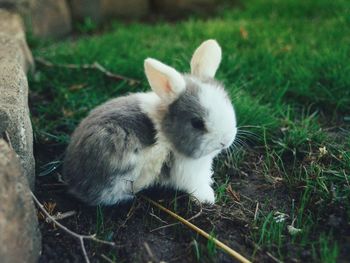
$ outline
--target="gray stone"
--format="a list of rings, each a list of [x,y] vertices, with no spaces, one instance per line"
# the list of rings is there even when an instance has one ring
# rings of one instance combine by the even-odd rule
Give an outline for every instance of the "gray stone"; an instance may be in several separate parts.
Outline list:
[[[196,12],[205,13],[209,13],[213,11],[217,5],[219,1],[217,0],[162,0],[152,0],[152,2],[156,12],[157,12],[168,17],[180,17],[190,13]]]
[[[148,14],[149,10],[149,0],[130,0],[126,1],[122,0],[93,0],[89,1],[79,0],[70,0],[69,3],[71,7],[72,16],[74,20],[83,21],[87,18],[91,18],[94,22],[99,23],[111,18],[139,18],[144,16]]]
[[[21,17],[17,14],[7,10],[0,9],[0,37],[1,45],[6,45],[3,47],[0,46],[0,58],[6,56],[7,58],[12,59],[22,65],[23,69],[27,72],[34,69],[34,63],[32,55],[29,49],[27,44],[24,30],[24,26]]]
[[[42,38],[59,38],[66,35],[70,32],[72,28],[70,11],[68,6],[66,0],[0,0],[0,7],[20,14],[24,20],[27,29],[35,36]]]
[[[19,263],[26,262],[31,263],[37,262],[40,254],[41,248],[40,232],[38,226],[36,211],[31,197],[27,179],[22,172],[18,159],[15,154],[4,140],[0,139],[0,224],[0,257],[2,263]]]
[[[18,13],[23,19],[26,26],[26,28],[31,29],[31,13],[32,7],[33,7],[36,0],[0,0],[0,8],[10,11],[14,13]]]
[[[0,137],[2,136],[7,129],[7,128],[9,124],[9,117],[7,113],[4,109],[1,108],[1,105],[0,108]]]
[[[32,128],[29,116],[28,99],[28,85],[25,72],[29,69],[33,67],[33,58],[27,46],[22,22],[20,16],[14,13],[3,10],[0,10],[0,25],[6,25],[0,28],[0,100],[1,118],[6,118],[7,122],[6,127],[11,143],[16,152],[19,156],[30,185],[33,190],[34,184],[34,178],[35,174],[34,169],[33,144],[33,139]],[[1,129],[5,131],[5,124],[1,124]]]
[[[21,13],[22,14],[23,14],[28,11],[36,0],[0,0],[0,8],[3,8]]]
[[[144,16],[148,14],[149,10],[149,1],[147,0],[126,0],[128,1],[122,0],[101,0],[101,12],[104,17],[104,19],[115,18],[139,18]]]
[[[88,1],[80,0],[70,0],[69,3],[73,20],[78,21],[83,21],[87,18],[89,18],[93,20],[93,21],[97,23],[101,22],[102,18],[101,7],[101,1],[99,0],[92,0]]]
[[[30,184],[32,190],[34,186],[34,179],[35,175],[34,170],[33,143],[32,127],[29,116],[28,99],[28,86],[27,79],[21,64],[22,59],[21,50],[17,41],[6,36],[0,34],[0,104],[2,111],[8,115],[8,122],[7,129],[12,145],[16,152],[20,157],[21,162]]]
[[[71,32],[72,26],[71,16],[69,8],[67,4],[66,0],[36,0],[31,8],[31,29],[34,35],[43,38],[59,38],[64,36]]]

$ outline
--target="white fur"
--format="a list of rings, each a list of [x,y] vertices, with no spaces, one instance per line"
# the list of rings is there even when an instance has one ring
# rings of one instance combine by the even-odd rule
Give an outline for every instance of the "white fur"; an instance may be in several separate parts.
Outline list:
[[[197,159],[188,158],[184,156],[175,153],[173,166],[171,168],[171,173],[168,180],[160,182],[161,184],[168,185],[177,189],[183,190],[193,195],[199,201],[203,203],[208,203],[213,204],[215,201],[214,191],[211,186],[213,181],[211,177],[213,173],[212,168],[212,164],[213,156],[211,155],[205,156],[201,158]]]
[[[228,98],[226,93],[221,86],[215,86],[204,83],[199,80],[195,80],[201,88],[199,93],[200,103],[207,110],[209,115],[206,120],[208,132],[204,142],[207,153],[224,148],[228,148],[233,142],[237,133],[235,113],[229,98]]]
[[[192,79],[200,88],[199,96],[201,105],[209,111],[209,116],[206,120],[207,128],[210,130],[201,147],[201,157],[197,159],[187,157],[177,152],[171,145],[161,130],[161,122],[168,106],[169,102],[178,97],[185,88],[185,81],[181,74],[174,69],[154,59],[145,59],[145,71],[149,82],[154,92],[136,94],[141,102],[140,108],[153,122],[157,131],[157,143],[145,149],[142,155],[140,176],[134,181],[134,188],[136,192],[148,186],[157,182],[163,185],[167,185],[188,192],[201,202],[210,203],[215,203],[214,191],[211,186],[212,182],[212,165],[213,159],[221,150],[230,146],[234,139],[236,134],[236,119],[232,105],[225,91],[221,87],[201,82],[200,77],[214,77],[221,60],[221,49],[215,40],[209,40],[204,42],[195,52],[191,61],[191,69],[195,77]],[[169,156],[170,151],[173,153],[173,161],[169,178],[158,178],[163,164]]]
[[[141,102],[141,110],[150,117],[155,125],[157,132],[157,141],[156,145],[149,147],[145,150],[145,158],[143,161],[143,166],[140,178],[136,179],[134,185],[136,192],[147,187],[148,186],[157,182],[163,185],[169,186],[179,190],[183,190],[191,194],[202,203],[214,203],[215,201],[214,191],[211,187],[212,181],[212,161],[214,157],[218,152],[213,153],[198,159],[188,158],[176,152],[171,145],[171,144],[161,132],[160,127],[163,110],[166,106],[162,100],[154,93],[139,93],[138,95]],[[172,163],[170,178],[162,181],[158,176],[162,166],[169,156],[170,151],[172,151],[174,155],[174,163]]]
[[[220,47],[216,41],[211,39],[203,42],[195,51],[191,60],[191,73],[198,77],[209,77],[213,78],[218,68],[221,61],[222,52]]]

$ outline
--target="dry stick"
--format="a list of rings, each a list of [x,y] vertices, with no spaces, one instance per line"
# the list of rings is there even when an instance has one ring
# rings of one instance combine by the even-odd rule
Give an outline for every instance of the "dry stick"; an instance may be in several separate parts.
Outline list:
[[[101,254],[101,257],[105,260],[110,263],[115,263],[115,261],[114,261],[106,256],[107,255]]]
[[[104,244],[109,245],[114,247],[116,243],[99,239],[95,237],[95,233],[94,235],[83,235],[76,233],[69,229],[65,226],[60,223],[52,216],[48,213],[44,207],[32,192],[30,191],[32,197],[35,202],[40,209],[50,221],[51,222],[55,222],[53,223],[59,227],[59,228],[67,233],[72,236],[78,239],[80,242],[85,262],[89,263],[90,262],[86,251],[84,243],[84,239],[93,241]]]
[[[159,227],[158,227],[154,229],[150,230],[150,232],[158,231],[159,230],[170,227],[180,224],[180,222],[175,223],[169,224]],[[203,208],[201,204],[198,200],[197,198],[198,203],[200,207],[200,211],[196,214],[190,218],[185,220],[190,221],[191,221],[198,217],[202,214],[203,210]]]
[[[90,69],[97,70],[101,72],[106,76],[109,78],[119,81],[123,80],[128,82],[131,85],[138,84],[141,82],[138,80],[134,79],[121,75],[112,73],[97,62],[95,62],[92,64],[84,64],[80,65],[72,64],[55,64],[42,58],[38,57],[34,60],[38,63],[48,67],[57,67],[73,69]]]
[[[256,221],[258,213],[259,207],[259,202],[257,202],[256,205],[256,207],[254,215],[254,221]]]
[[[231,256],[236,259],[240,262],[245,263],[251,263],[251,261],[250,261],[234,250],[215,238],[211,236],[206,232],[196,226],[180,216],[164,207],[158,203],[152,200],[145,196],[141,195],[140,196],[147,201],[160,209],[170,215],[201,235],[208,239],[208,240],[212,240],[218,247]]]

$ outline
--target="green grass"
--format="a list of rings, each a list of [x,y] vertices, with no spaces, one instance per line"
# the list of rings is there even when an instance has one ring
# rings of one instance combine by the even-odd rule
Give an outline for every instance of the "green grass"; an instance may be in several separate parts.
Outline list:
[[[340,228],[349,228],[350,208],[350,136],[348,131],[350,110],[350,3],[346,0],[330,1],[249,0],[239,9],[226,9],[216,16],[207,20],[191,18],[185,21],[172,24],[160,23],[151,25],[136,23],[126,25],[118,22],[113,24],[110,32],[102,35],[55,43],[44,43],[32,40],[34,55],[56,63],[86,64],[97,61],[111,71],[141,80],[142,84],[129,86],[127,82],[114,82],[96,71],[59,68],[38,67],[38,71],[30,80],[33,101],[32,118],[37,144],[66,146],[69,135],[82,118],[94,107],[110,98],[130,92],[149,90],[143,71],[143,60],[147,57],[154,57],[184,72],[189,72],[189,60],[194,49],[205,39],[216,38],[223,48],[223,60],[217,76],[226,86],[233,100],[241,129],[240,139],[262,150],[264,158],[261,173],[270,185],[280,182],[287,187],[289,193],[285,193],[296,201],[287,210],[279,211],[288,215],[284,222],[276,222],[276,210],[262,210],[255,222],[256,229],[251,235],[255,243],[283,261],[290,256],[301,260],[303,251],[311,251],[309,259],[316,262],[336,262],[342,247]],[[239,167],[246,158],[244,147],[229,154],[216,163],[216,171],[222,171],[225,165]],[[219,172],[215,175],[217,180],[216,193],[219,205],[226,202],[227,175]],[[342,218],[343,226],[326,225],[332,215]],[[102,210],[97,210],[98,232],[104,229]],[[93,31],[95,26],[88,21],[80,29],[85,32]],[[302,231],[294,235],[288,232],[288,224]],[[193,246],[199,261],[201,252],[196,240]],[[286,243],[293,246],[292,254]],[[214,252],[208,243],[209,254]],[[172,208],[178,209],[175,201]],[[44,157],[41,164],[48,162]]]

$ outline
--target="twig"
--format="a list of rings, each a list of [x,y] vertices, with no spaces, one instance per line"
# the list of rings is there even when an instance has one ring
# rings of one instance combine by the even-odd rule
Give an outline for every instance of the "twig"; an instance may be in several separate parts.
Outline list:
[[[63,213],[59,212],[56,215],[52,216],[55,220],[61,220],[72,216],[76,214],[76,211],[72,210],[74,211],[68,211]],[[49,221],[51,219],[48,219],[48,223]]]
[[[266,255],[268,256],[274,261],[278,263],[282,263],[282,261],[281,261],[274,256],[269,252],[267,250]]]
[[[226,190],[231,196],[235,201],[240,202],[240,197],[239,193],[235,192],[232,188],[231,184],[228,184],[227,188],[226,189]]]
[[[79,239],[80,241],[81,246],[85,261],[87,262],[85,263],[89,263],[90,262],[88,257],[84,243],[84,239],[80,237]]]
[[[241,207],[242,210],[247,211],[245,212],[252,214],[250,215],[254,215],[254,213],[250,210],[247,208],[246,208],[245,204],[241,203],[243,202],[238,202],[234,200],[232,200],[234,203]]]
[[[152,232],[153,232],[163,229],[177,225],[181,224],[178,222],[170,224],[169,224],[158,227],[151,230],[149,231]]]
[[[198,217],[202,214],[203,210],[203,207],[200,201],[197,199],[197,204],[199,205],[200,209],[198,213],[191,217],[192,218],[187,219],[187,221],[191,221]],[[195,198],[194,195],[193,198]]]
[[[154,214],[155,213],[149,212],[149,216],[150,214],[153,218],[154,217],[161,222],[165,224],[168,224],[168,222],[167,222]]]
[[[144,242],[144,246],[150,258],[156,262],[157,262],[157,261],[150,247],[147,242]]]
[[[140,195],[143,199],[147,201],[173,217],[182,223],[206,238],[211,240],[221,249],[232,257],[243,263],[248,263],[252,262],[250,261],[234,250],[215,238],[211,236],[206,232],[196,226],[180,216],[164,207],[158,203],[152,200],[145,196],[141,195]]]
[[[254,215],[254,221],[256,221],[258,213],[259,207],[259,202],[257,202],[256,205],[256,207]]]
[[[47,67],[56,67],[72,69],[90,69],[99,71],[105,75],[107,77],[113,79],[117,81],[122,81],[122,80],[126,81],[131,85],[140,84],[140,81],[135,79],[130,78],[122,75],[112,73],[97,62],[96,61],[92,64],[84,64],[80,65],[74,64],[55,64],[40,57],[36,57],[35,60],[38,63],[43,65]]]
[[[241,193],[240,196],[244,198],[253,203],[254,203],[256,202],[247,196]]]
[[[191,221],[198,217],[202,214],[203,210],[203,207],[201,203],[197,200],[199,202],[197,202],[200,207],[200,211],[190,218],[185,220],[190,221]],[[158,227],[154,229],[150,230],[150,232],[158,231],[159,230],[170,227],[180,224],[179,222],[175,223],[169,224],[159,227]],[[195,198],[194,196],[193,198]]]
[[[127,214],[127,216],[123,223],[118,227],[116,231],[116,235],[118,235],[121,228],[125,227],[126,224],[136,210],[140,204],[138,203],[136,198],[135,198]],[[137,207],[136,205],[137,203]]]
[[[115,261],[114,261],[106,256],[107,255],[101,254],[101,257],[107,261],[107,262],[111,263],[115,263]]]
[[[84,258],[85,258],[85,262],[89,263],[90,262],[88,257],[84,243],[84,240],[91,240],[95,242],[115,247],[115,243],[103,240],[96,238],[96,234],[90,235],[83,235],[76,233],[69,229],[65,226],[60,223],[52,216],[48,213],[44,207],[32,192],[30,192],[33,199],[39,208],[45,215],[48,218],[50,222],[54,222],[55,225],[59,227],[59,228],[80,241],[81,246]]]

